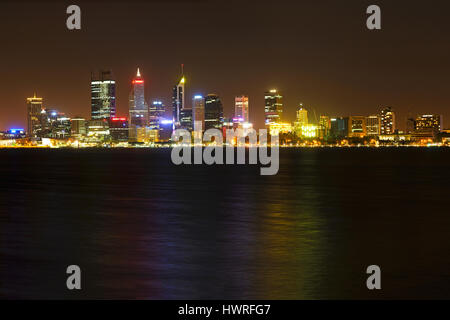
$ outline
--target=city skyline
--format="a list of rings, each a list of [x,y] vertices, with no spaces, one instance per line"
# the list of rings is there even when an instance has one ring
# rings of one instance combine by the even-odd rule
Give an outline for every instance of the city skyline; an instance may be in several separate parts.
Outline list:
[[[383,29],[372,33],[365,28],[365,4],[354,1],[343,8],[337,3],[330,3],[319,9],[309,3],[286,3],[275,17],[263,24],[255,22],[265,18],[270,11],[276,8],[275,4],[256,5],[247,3],[213,4],[209,1],[153,3],[133,1],[128,5],[115,3],[109,8],[108,15],[102,14],[102,2],[91,3],[80,1],[84,18],[82,29],[72,33],[64,27],[65,5],[54,2],[43,4],[7,2],[1,33],[2,44],[15,50],[5,50],[2,66],[0,121],[0,128],[26,127],[23,100],[35,93],[46,98],[47,106],[74,115],[89,117],[89,73],[100,68],[112,69],[117,79],[117,115],[125,115],[128,108],[129,85],[133,75],[131,71],[139,66],[147,78],[146,93],[147,101],[157,97],[169,107],[171,100],[171,90],[179,75],[179,65],[184,62],[188,85],[186,103],[195,94],[217,93],[222,99],[225,115],[233,114],[235,95],[246,94],[251,99],[250,118],[256,127],[262,127],[264,122],[264,99],[260,93],[276,87],[284,95],[284,113],[292,122],[298,103],[314,108],[318,114],[339,115],[367,115],[384,106],[391,106],[396,110],[399,129],[404,129],[409,114],[415,116],[424,112],[444,115],[444,127],[448,127],[448,113],[447,76],[450,66],[446,58],[450,50],[444,35],[449,26],[444,23],[444,3],[423,8],[417,2],[408,2],[408,14],[403,11],[404,0],[394,3],[380,2],[383,12]],[[179,25],[183,26],[181,36],[177,38],[177,50],[173,50],[171,43]],[[140,43],[141,51],[128,51],[130,43]],[[106,51],[96,42],[113,44],[114,50]],[[244,14],[239,18],[232,14],[238,5]],[[21,32],[12,34],[7,31],[19,24]],[[239,45],[243,51],[233,50]],[[176,27],[171,21],[177,21]]]

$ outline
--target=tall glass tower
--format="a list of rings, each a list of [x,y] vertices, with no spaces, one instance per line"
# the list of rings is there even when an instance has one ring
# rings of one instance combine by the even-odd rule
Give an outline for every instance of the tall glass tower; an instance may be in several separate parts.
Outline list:
[[[175,85],[173,89],[173,96],[172,100],[173,112],[173,123],[174,129],[180,127],[180,113],[185,107],[185,79],[183,69],[183,64],[182,66],[182,74],[178,84]]]
[[[101,70],[97,75],[91,75],[91,117],[95,120],[99,120],[108,119],[115,116],[116,112],[116,84],[113,78],[111,71],[105,71]]]
[[[144,80],[138,67],[135,78],[132,81],[132,86],[129,98],[129,107],[130,129],[130,140],[136,140],[138,135],[137,132],[141,129],[145,131],[145,128],[148,127],[149,118],[148,115],[148,106],[145,101],[144,88]]]
[[[265,93],[265,124],[268,125],[272,123],[280,123],[283,109],[282,96],[277,90],[273,89]]]
[[[221,100],[219,96],[215,94],[209,94],[205,97],[204,118],[205,125],[203,130],[207,130],[211,128],[215,128],[221,130],[223,126],[223,106]]]
[[[35,93],[34,96],[35,97],[27,98],[27,133],[29,137],[38,137],[40,134],[42,129],[41,120],[41,113],[43,109],[43,99],[38,97],[37,98]]]
[[[234,115],[237,120],[238,118],[238,122],[249,122],[249,100],[248,96],[243,95],[241,96],[236,96],[235,99],[235,113]]]

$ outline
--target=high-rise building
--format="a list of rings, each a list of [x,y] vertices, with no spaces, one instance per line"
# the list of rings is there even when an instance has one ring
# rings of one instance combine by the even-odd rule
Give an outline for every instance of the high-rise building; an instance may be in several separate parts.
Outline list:
[[[219,96],[215,94],[209,94],[205,97],[204,106],[204,130],[207,130],[213,128],[217,129],[222,130],[223,122],[223,106],[221,100]],[[194,102],[196,101],[194,98]]]
[[[330,133],[333,137],[338,138],[343,138],[348,136],[348,129],[349,119],[346,117],[339,117],[337,118],[331,118],[331,129]]]
[[[325,115],[321,115],[319,119],[319,136],[322,137],[326,137],[329,135],[331,127],[331,124],[330,117]]]
[[[372,136],[381,134],[380,133],[381,121],[379,116],[377,115],[371,115],[367,117],[366,118],[366,127],[367,135],[372,135]]]
[[[420,115],[415,119],[414,124],[414,132],[420,134],[432,134],[434,135],[442,131],[443,128],[442,123],[443,117],[440,115]]]
[[[205,129],[205,100],[203,96],[201,95],[195,95],[193,99],[192,117],[193,121],[193,127],[194,131],[204,131]]]
[[[100,71],[97,75],[91,74],[91,116],[93,120],[99,120],[108,119],[115,116],[116,112],[116,84],[111,71]]]
[[[241,120],[239,121],[245,123],[249,122],[249,100],[248,96],[243,95],[241,96],[236,96],[235,99],[235,110],[234,117]]]
[[[141,142],[137,133],[148,126],[149,117],[148,116],[148,107],[145,101],[144,86],[144,80],[138,67],[135,78],[132,81],[132,87],[129,98],[129,137],[131,141]]]
[[[180,113],[185,107],[185,79],[183,69],[183,64],[182,67],[182,74],[180,79],[178,83],[174,86],[173,91],[172,101],[173,111],[173,127],[177,129],[180,125]]]
[[[109,124],[109,128],[111,139],[114,142],[127,142],[129,137],[129,125],[128,121],[126,117],[114,117],[110,119]]]
[[[280,123],[281,121],[283,109],[282,96],[276,89],[273,89],[265,93],[265,124],[270,126],[270,123]]]
[[[33,98],[27,98],[27,132],[29,137],[39,137],[42,129],[41,124],[41,114],[42,110],[43,98],[38,98],[35,93]]]
[[[190,132],[194,131],[193,130],[193,116],[192,109],[185,108],[180,111],[180,128],[188,130]]]
[[[349,129],[348,136],[351,137],[357,137],[361,138],[365,136],[366,136],[366,120],[364,116],[351,116],[349,117],[348,128]]]
[[[150,105],[149,110],[149,127],[152,129],[159,129],[160,120],[165,117],[164,116],[165,112],[165,107],[162,101],[157,99],[153,101]]]
[[[300,104],[296,112],[296,120],[294,123],[294,131],[297,136],[302,136],[302,127],[307,126],[308,124],[308,114],[307,110],[303,107],[303,104]]]
[[[303,107],[303,104],[300,104],[296,113],[296,122],[298,122],[300,126],[307,125],[308,123],[308,114],[307,110]]]
[[[86,119],[85,119],[81,117],[76,117],[71,119],[71,136],[75,138],[80,139],[84,138],[87,134],[87,124]]]
[[[380,124],[381,122],[380,133],[381,134],[383,135],[388,134],[394,134],[396,129],[395,120],[395,114],[392,108],[391,107],[387,107],[381,110]]]

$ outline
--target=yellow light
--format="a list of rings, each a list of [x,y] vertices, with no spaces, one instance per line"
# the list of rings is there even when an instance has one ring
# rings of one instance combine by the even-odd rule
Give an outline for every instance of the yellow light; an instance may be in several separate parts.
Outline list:
[[[182,84],[186,83],[185,82],[185,77],[181,77],[183,78],[180,80],[181,85]]]

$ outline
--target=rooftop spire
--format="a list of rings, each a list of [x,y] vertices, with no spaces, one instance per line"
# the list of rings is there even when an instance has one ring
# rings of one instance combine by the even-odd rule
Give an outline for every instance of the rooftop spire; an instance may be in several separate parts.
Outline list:
[[[137,77],[141,77],[141,76],[139,68],[137,68]]]

